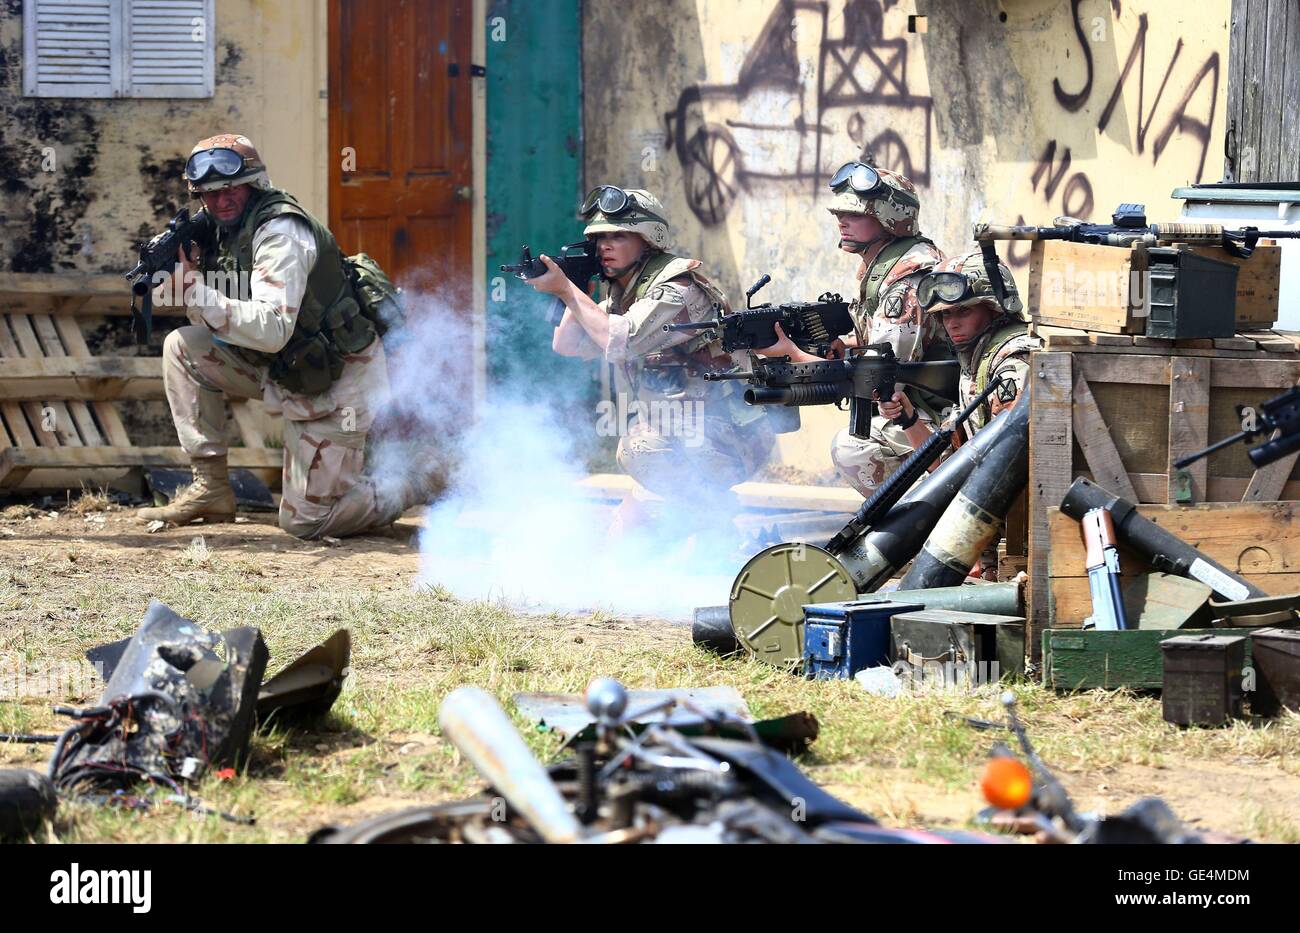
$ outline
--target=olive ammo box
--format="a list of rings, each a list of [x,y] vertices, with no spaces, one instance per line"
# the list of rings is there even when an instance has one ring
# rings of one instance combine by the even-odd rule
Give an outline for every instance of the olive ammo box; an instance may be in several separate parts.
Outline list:
[[[1280,628],[1264,628],[1251,631],[1249,638],[1255,677],[1254,690],[1250,695],[1252,713],[1264,716],[1275,716],[1283,709],[1300,711],[1300,631]]]
[[[1147,250],[1147,269],[1143,307],[1147,311],[1146,336],[1167,339],[1232,338],[1236,330],[1235,308],[1238,268],[1234,265],[1185,250],[1158,247]]]
[[[862,669],[889,664],[890,659],[890,619],[899,613],[915,612],[924,608],[916,604],[887,601],[846,601],[836,603],[812,604],[804,607],[804,674],[811,679],[849,678]]]
[[[976,613],[952,610],[923,610],[894,615],[891,626],[893,661],[906,663],[924,680],[930,667],[953,675],[953,679],[992,682],[1007,676],[1021,676],[1024,672],[1025,646],[1025,619],[1021,617]]]
[[[1164,721],[1183,726],[1218,726],[1241,716],[1242,682],[1246,642],[1245,636],[1205,635],[1180,635],[1164,640],[1160,645],[1163,657],[1163,678],[1162,709]]]
[[[1117,631],[1071,629],[1044,629],[1042,639],[1044,683],[1062,691],[1102,688],[1126,688],[1134,690],[1161,690],[1164,685],[1163,663],[1161,644],[1168,639],[1184,636],[1225,634],[1223,629],[1144,629]],[[1246,662],[1250,656],[1250,645],[1246,644]]]

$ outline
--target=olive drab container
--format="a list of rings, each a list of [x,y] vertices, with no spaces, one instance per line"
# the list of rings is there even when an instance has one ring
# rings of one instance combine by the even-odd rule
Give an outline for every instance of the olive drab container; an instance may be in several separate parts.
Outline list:
[[[1242,690],[1246,637],[1203,634],[1178,636],[1161,641],[1163,664],[1162,712],[1165,721],[1179,725],[1219,726],[1242,715]]]
[[[939,677],[960,682],[983,683],[1022,676],[1024,672],[1025,646],[1025,618],[949,610],[924,610],[894,615],[891,623],[892,657],[896,665],[905,664],[913,677],[923,680]]]

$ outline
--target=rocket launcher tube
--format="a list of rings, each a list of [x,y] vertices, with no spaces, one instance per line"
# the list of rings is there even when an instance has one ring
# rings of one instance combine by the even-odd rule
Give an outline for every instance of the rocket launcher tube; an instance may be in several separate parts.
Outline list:
[[[932,531],[977,464],[1002,435],[1009,419],[999,416],[904,494],[897,504],[865,534],[856,538],[836,556],[854,581],[859,593],[871,592],[879,588],[897,570],[918,554]]]
[[[979,452],[972,472],[934,527],[908,572],[899,584],[900,589],[917,589],[961,584],[986,547],[997,538],[1006,515],[1015,499],[1025,487],[1028,475],[1028,443],[1031,384],[1027,383],[1015,407],[995,418],[974,437],[976,441],[1001,421],[1004,425],[995,440]]]
[[[1224,598],[1235,601],[1269,595],[1262,590],[1138,513],[1135,504],[1112,493],[1085,478],[1078,478],[1069,488],[1061,503],[1061,512],[1080,522],[1088,511],[1099,508],[1104,509],[1110,514],[1117,540],[1147,559],[1156,570],[1199,580]]]
[[[833,554],[839,553],[867,528],[871,527],[889,512],[908,490],[950,446],[955,432],[987,398],[1006,381],[1003,377],[994,380],[958,414],[951,425],[937,430],[900,465],[859,509],[852,519],[825,546]]]

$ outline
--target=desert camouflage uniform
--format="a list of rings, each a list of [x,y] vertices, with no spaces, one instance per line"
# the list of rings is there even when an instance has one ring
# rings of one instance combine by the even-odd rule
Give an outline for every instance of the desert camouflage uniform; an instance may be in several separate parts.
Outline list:
[[[658,430],[664,426],[633,419],[618,443],[617,463],[643,487],[669,501],[696,502],[721,496],[730,487],[751,477],[768,460],[775,441],[764,410],[746,405],[735,381],[706,382],[699,376],[710,370],[727,370],[744,362],[740,355],[724,353],[716,341],[703,344],[699,334],[663,331],[664,324],[709,321],[716,317],[714,305],[727,299],[699,271],[700,261],[659,254],[648,260],[649,284],[638,288],[642,275],[625,291],[615,283],[600,306],[609,316],[609,341],[603,358],[621,368],[623,390],[638,401],[649,404],[669,402],[676,409],[703,414],[702,425],[687,419],[684,432]],[[588,338],[580,354],[591,359],[602,354]]]
[[[859,270],[860,296],[853,309],[859,344],[888,342],[901,362],[935,357],[933,352],[946,346],[946,335],[935,317],[923,313],[916,299],[916,287],[923,275],[944,259],[943,253],[930,241],[920,240],[895,263],[882,283],[874,312],[867,308],[867,268],[864,264]],[[865,497],[869,497],[879,486],[911,453],[913,449],[903,430],[879,414],[872,417],[870,439],[855,438],[846,427],[836,434],[832,447],[832,460],[841,476]],[[932,421],[928,413],[918,408],[918,416],[928,424]]]
[[[958,349],[957,356],[961,366],[958,410],[963,409],[997,376],[1006,376],[1014,383],[1014,390],[1005,386],[994,394],[1000,399],[1010,401],[1021,392],[1028,377],[1031,352],[1042,347],[1041,339],[1029,334],[1027,324],[1004,314],[966,349]],[[989,401],[985,401],[971,416],[967,423],[969,433],[973,434],[986,425],[992,416]],[[991,358],[981,374],[981,361],[991,352]],[[955,419],[956,409],[950,417]]]
[[[253,236],[250,300],[237,300],[205,284],[186,287],[186,313],[192,325],[171,332],[164,343],[163,372],[167,396],[182,447],[193,459],[226,455],[225,398],[262,398],[270,410],[284,415],[284,469],[279,524],[296,537],[344,536],[393,521],[394,508],[363,473],[365,441],[377,408],[387,396],[388,382],[383,347],[377,338],[358,353],[345,355],[342,374],[325,392],[312,396],[293,394],[268,378],[267,366],[253,362],[240,348],[267,353],[278,352],[291,337],[318,249],[307,222],[288,214],[264,223]]]

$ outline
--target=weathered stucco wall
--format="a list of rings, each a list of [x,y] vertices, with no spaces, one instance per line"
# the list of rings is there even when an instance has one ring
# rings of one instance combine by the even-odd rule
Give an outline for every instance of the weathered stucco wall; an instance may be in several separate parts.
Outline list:
[[[1180,184],[1221,178],[1230,0],[1178,4],[1141,0],[830,0],[676,0],[630,5],[620,0],[587,0],[584,51],[585,182],[644,186],[665,198],[679,251],[700,257],[734,297],[764,271],[774,276],[763,300],[807,299],[828,290],[855,294],[855,258],[837,251],[834,225],[825,210],[827,177],[840,163],[861,156],[909,175],[921,191],[923,231],[949,253],[970,249],[970,225],[976,221],[1049,223],[1060,213],[1103,222],[1119,202],[1145,202],[1151,220],[1173,219],[1182,205],[1168,196]],[[825,470],[829,434],[844,423],[843,413],[805,409],[805,430],[782,438],[782,459],[805,470]],[[1018,244],[1006,257],[1024,289],[1029,244]],[[909,33],[909,17],[920,15],[926,31]]]
[[[133,245],[187,203],[181,173],[185,157],[196,140],[223,131],[241,131],[252,139],[267,162],[273,182],[297,194],[310,209],[326,217],[326,83],[325,4],[309,0],[225,0],[216,4],[216,90],[211,100],[31,98],[22,96],[22,2],[6,0],[0,13],[0,270],[19,272],[83,271],[110,272],[127,269]]]

